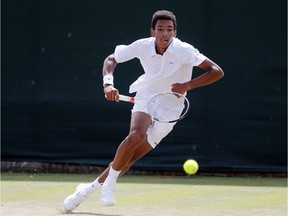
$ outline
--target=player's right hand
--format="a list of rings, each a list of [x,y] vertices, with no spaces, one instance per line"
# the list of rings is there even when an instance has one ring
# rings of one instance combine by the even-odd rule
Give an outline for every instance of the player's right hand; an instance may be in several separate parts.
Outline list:
[[[119,99],[119,93],[118,89],[117,89],[112,85],[108,85],[110,84],[104,86],[104,90],[105,98],[108,100],[113,101],[117,101],[118,103]]]

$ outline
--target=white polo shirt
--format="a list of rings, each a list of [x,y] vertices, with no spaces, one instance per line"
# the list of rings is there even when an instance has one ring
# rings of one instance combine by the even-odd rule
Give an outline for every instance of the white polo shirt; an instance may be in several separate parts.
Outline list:
[[[147,96],[161,92],[171,92],[171,85],[175,83],[183,83],[191,80],[193,67],[202,63],[206,57],[190,44],[183,42],[177,38],[173,38],[173,40],[164,54],[162,55],[157,54],[155,48],[155,37],[151,37],[138,40],[129,45],[120,45],[116,47],[114,54],[116,62],[120,63],[128,61],[134,58],[138,58],[143,68],[145,73],[138,78],[130,87],[129,92],[131,93],[140,91],[144,91]]]

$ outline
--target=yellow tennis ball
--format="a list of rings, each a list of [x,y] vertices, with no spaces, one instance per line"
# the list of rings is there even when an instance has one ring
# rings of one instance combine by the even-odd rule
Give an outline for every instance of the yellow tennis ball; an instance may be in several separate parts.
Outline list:
[[[199,167],[198,163],[194,160],[192,159],[188,159],[188,161],[187,159],[183,165],[183,168],[186,173],[187,174],[191,175],[196,173],[197,172]]]

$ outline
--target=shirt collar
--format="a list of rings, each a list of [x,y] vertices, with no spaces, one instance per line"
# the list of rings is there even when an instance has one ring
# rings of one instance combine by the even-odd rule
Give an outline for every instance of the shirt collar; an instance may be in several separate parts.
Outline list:
[[[166,51],[166,52],[173,53],[174,46],[175,38],[173,38],[172,41],[168,47]]]
[[[151,44],[150,49],[149,53],[150,51],[150,56],[155,56],[157,55],[155,47],[155,38],[153,37],[151,37],[151,42],[152,40]],[[172,42],[171,42],[166,51],[167,52],[169,53],[173,53],[174,44],[175,42],[175,38],[173,38]]]

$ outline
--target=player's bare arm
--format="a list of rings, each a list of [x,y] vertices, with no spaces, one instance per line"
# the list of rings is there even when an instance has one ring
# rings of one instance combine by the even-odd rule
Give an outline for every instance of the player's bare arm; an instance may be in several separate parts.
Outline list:
[[[188,91],[196,88],[209,85],[217,81],[223,77],[224,76],[224,72],[223,71],[218,65],[208,58],[206,58],[198,67],[206,71],[205,73],[195,78],[188,82],[184,83],[176,83],[172,85],[172,89],[171,90],[178,93],[183,94]]]
[[[119,99],[119,94],[118,90],[114,87],[113,82],[113,77],[114,71],[116,67],[117,63],[114,57],[114,54],[111,54],[104,60],[103,69],[104,84],[103,82],[104,89],[104,93],[107,100],[116,101],[114,100],[118,101]],[[105,80],[105,77],[107,78],[107,77],[111,79],[109,80]]]

